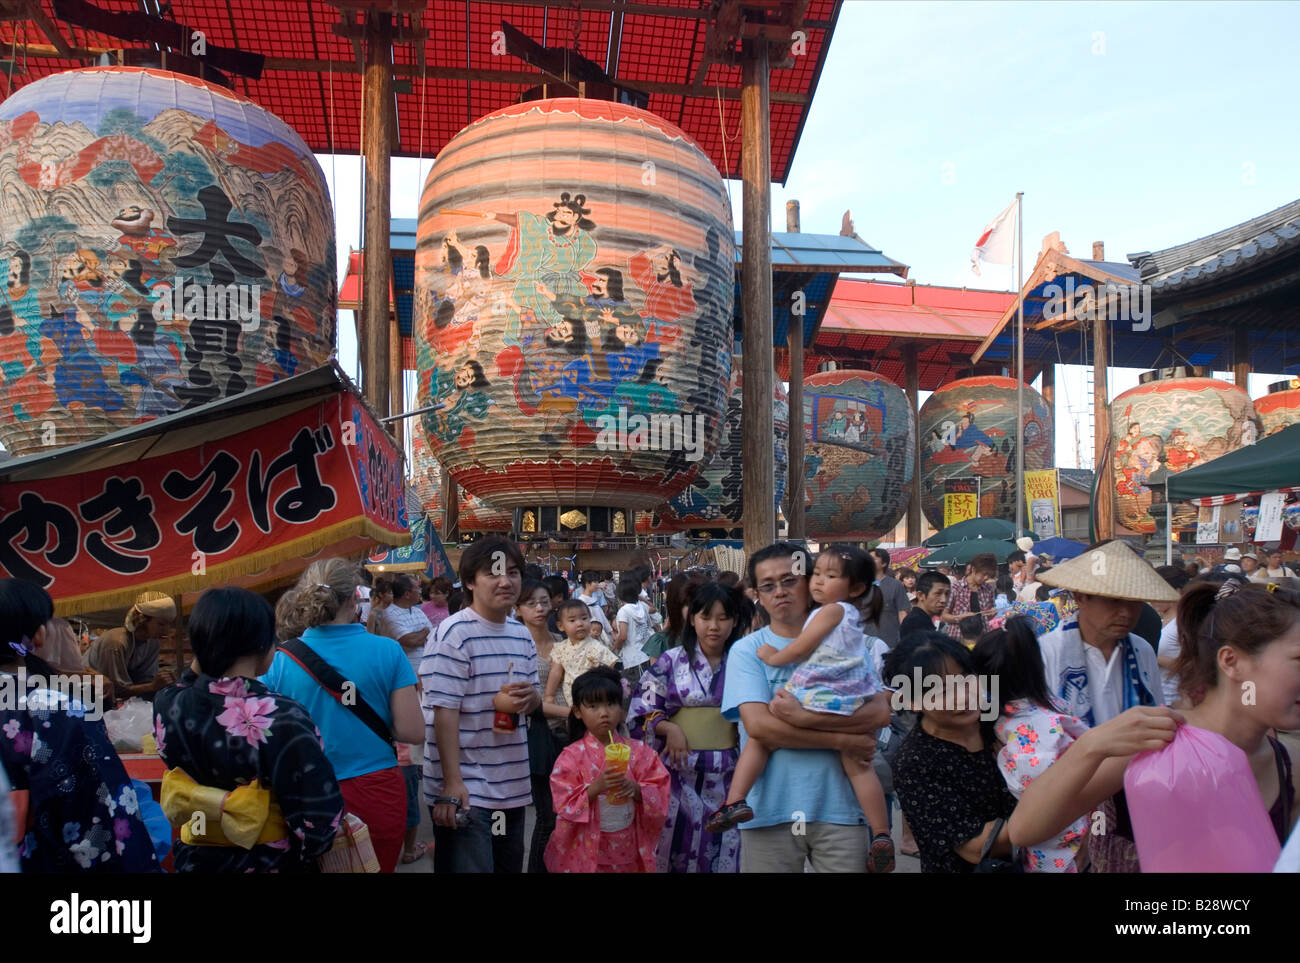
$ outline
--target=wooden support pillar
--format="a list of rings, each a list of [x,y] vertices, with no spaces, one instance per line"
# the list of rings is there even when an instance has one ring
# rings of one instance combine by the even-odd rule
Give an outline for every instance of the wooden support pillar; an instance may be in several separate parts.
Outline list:
[[[448,544],[454,545],[459,543],[459,532],[458,513],[459,503],[458,486],[447,469],[442,467],[442,490],[444,502],[444,522],[443,541]]]
[[[405,410],[402,346],[400,330],[395,305],[390,313],[389,332],[389,370],[390,412],[395,415]],[[403,450],[405,436],[404,421],[389,423],[399,450]]]
[[[909,547],[920,545],[922,540],[923,522],[921,507],[921,473],[919,428],[913,434],[911,458],[913,469],[906,519],[906,543]],[[905,388],[914,424],[919,424],[919,380],[918,351],[915,343],[905,343],[902,348],[902,360],[905,376]]]
[[[750,555],[775,540],[773,386],[773,302],[770,241],[771,224],[769,62],[768,44],[762,38],[745,43],[741,100],[743,205],[742,293],[743,343],[743,520],[745,552]]]
[[[1041,394],[1053,419],[1053,425],[1055,425],[1055,363],[1049,362],[1042,368]]]
[[[1249,336],[1251,331],[1243,327],[1234,327],[1233,332],[1233,361],[1234,383],[1241,388],[1249,393],[1249,375],[1251,370]]]
[[[1113,467],[1109,458],[1110,430],[1110,416],[1108,392],[1109,342],[1110,328],[1104,312],[1099,312],[1100,317],[1093,322],[1094,360],[1094,470],[1105,475],[1097,478],[1095,503],[1093,507],[1096,537],[1100,540],[1114,537],[1113,488]]]
[[[369,12],[365,19],[365,68],[363,78],[363,95],[366,126],[362,133],[365,164],[365,249],[363,283],[364,323],[361,339],[364,398],[381,418],[390,414],[390,384],[389,325],[391,278],[390,226],[390,186],[392,74],[392,19],[388,12]]]
[[[805,539],[805,437],[803,423],[804,339],[802,315],[792,315],[788,335],[788,346],[790,361],[789,402],[788,468],[786,517],[788,522],[788,538],[796,540]]]

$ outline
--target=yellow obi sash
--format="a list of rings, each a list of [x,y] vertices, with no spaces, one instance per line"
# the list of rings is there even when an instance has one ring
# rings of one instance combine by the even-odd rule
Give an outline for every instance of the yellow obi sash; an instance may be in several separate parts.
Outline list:
[[[278,841],[289,837],[289,828],[271,791],[262,789],[256,781],[229,791],[198,784],[183,770],[174,768],[167,771],[162,781],[160,803],[169,821],[180,828],[180,841],[192,845],[236,846],[247,850],[256,845]]]
[[[678,710],[668,720],[683,729],[690,751],[734,749],[739,744],[736,724],[726,721],[718,707],[686,707]]]

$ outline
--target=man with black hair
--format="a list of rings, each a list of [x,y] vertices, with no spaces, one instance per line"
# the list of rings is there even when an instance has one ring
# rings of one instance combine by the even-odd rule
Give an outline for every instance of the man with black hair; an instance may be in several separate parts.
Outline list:
[[[462,555],[459,575],[470,605],[443,620],[421,663],[426,733],[424,792],[434,823],[435,873],[523,871],[525,808],[532,802],[529,757],[523,720],[541,704],[535,647],[529,631],[511,615],[520,594],[524,561],[518,546],[508,539],[494,535],[471,544]]]
[[[951,583],[947,576],[937,571],[926,571],[916,581],[916,603],[900,625],[900,639],[906,639],[910,634],[920,631],[931,631],[935,629],[935,620],[944,612],[948,605]]]
[[[741,747],[752,736],[773,750],[762,776],[746,796],[755,816],[742,825],[741,872],[802,872],[806,860],[815,872],[865,872],[870,830],[844,771],[839,753],[849,751],[869,762],[875,750],[877,731],[890,723],[889,696],[882,690],[850,717],[805,711],[784,688],[796,666],[766,666],[756,654],[764,643],[781,649],[793,642],[802,629],[810,607],[808,580],[813,567],[805,549],[791,542],[779,542],[758,551],[749,559],[748,574],[770,619],[771,624],[737,641],[728,653],[721,709],[725,718],[740,723]]]

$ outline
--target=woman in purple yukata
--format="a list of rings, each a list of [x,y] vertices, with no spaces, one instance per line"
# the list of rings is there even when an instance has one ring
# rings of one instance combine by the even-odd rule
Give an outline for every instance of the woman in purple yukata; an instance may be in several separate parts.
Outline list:
[[[659,872],[738,873],[741,833],[734,827],[719,835],[704,830],[705,819],[724,804],[738,757],[736,727],[722,718],[720,710],[727,653],[740,634],[741,597],[737,591],[716,581],[699,586],[691,599],[681,645],[666,651],[643,676],[629,710],[633,738],[641,737],[658,751],[671,776],[669,811],[657,854]]]

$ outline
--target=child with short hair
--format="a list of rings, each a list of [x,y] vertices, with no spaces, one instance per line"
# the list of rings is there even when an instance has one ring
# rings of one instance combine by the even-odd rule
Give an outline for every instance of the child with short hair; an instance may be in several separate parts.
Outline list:
[[[1019,800],[1031,781],[1053,764],[1089,726],[1067,712],[1050,693],[1037,637],[1031,621],[1021,615],[1008,618],[1003,628],[986,633],[976,645],[973,654],[978,673],[998,680],[1002,708],[994,730],[1002,746],[998,753],[999,768],[1011,793]],[[1088,819],[1081,816],[1050,841],[1024,849],[1022,858],[1026,872],[1078,873],[1088,832]]]
[[[762,662],[773,667],[802,661],[785,687],[807,710],[850,716],[882,688],[869,655],[871,645],[862,629],[862,622],[878,620],[884,599],[875,585],[875,564],[870,554],[854,546],[834,545],[818,555],[810,582],[810,593],[819,606],[809,616],[797,639],[780,650],[768,644],[756,651]],[[868,872],[893,872],[894,854],[884,790],[871,764],[844,752],[841,763],[873,832]],[[705,829],[718,833],[754,817],[745,797],[765,768],[771,750],[751,735],[740,755],[725,806],[710,817]]]
[[[959,629],[962,637],[961,641],[969,649],[973,649],[984,631],[983,620],[979,614],[972,614],[963,617],[959,623]]]
[[[544,711],[548,703],[553,711],[560,707],[555,699],[556,693],[563,691],[565,707],[572,706],[571,692],[573,681],[584,672],[598,666],[615,666],[619,663],[618,656],[602,643],[591,637],[592,621],[587,604],[578,599],[569,599],[560,604],[557,623],[566,640],[555,645],[550,652],[551,668],[547,679],[543,703]]]
[[[635,577],[625,577],[618,582],[617,593],[621,605],[615,617],[615,631],[613,647],[624,667],[624,675],[635,688],[643,672],[648,666],[649,658],[644,650],[644,645],[650,638],[652,631],[649,606],[641,599],[642,585]]]
[[[623,720],[624,682],[616,671],[602,665],[575,678],[570,695],[570,744],[561,752],[550,778],[557,822],[546,848],[545,862],[548,872],[656,872],[657,850],[668,812],[670,797],[670,775],[653,749],[640,742],[614,737]],[[612,744],[627,746],[627,761],[623,769],[610,769],[606,747]]]

